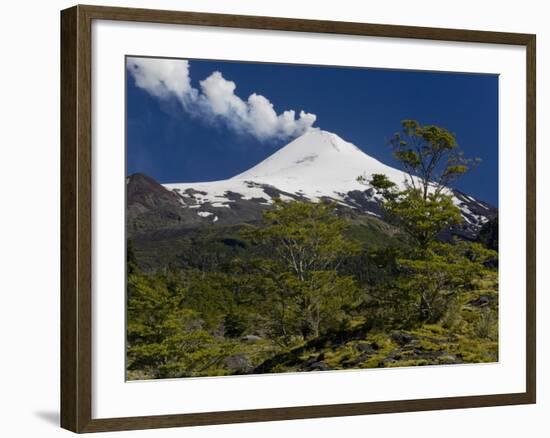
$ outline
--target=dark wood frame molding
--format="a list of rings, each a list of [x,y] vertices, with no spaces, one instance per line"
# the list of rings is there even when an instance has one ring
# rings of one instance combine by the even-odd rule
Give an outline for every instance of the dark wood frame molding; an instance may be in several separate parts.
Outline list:
[[[282,18],[89,6],[80,5],[61,11],[61,426],[76,433],[266,421],[463,408],[536,403],[536,259],[535,234],[536,202],[535,198],[536,172],[535,140],[536,82],[535,64],[536,54],[536,36],[531,34],[510,33],[310,20]],[[526,391],[522,393],[329,405],[171,415],[92,419],[92,375],[91,218],[92,163],[91,148],[91,20],[114,20],[306,32],[501,44],[525,46],[527,55],[526,69],[527,77],[526,99],[527,105],[527,244],[527,267],[526,301],[527,305]]]

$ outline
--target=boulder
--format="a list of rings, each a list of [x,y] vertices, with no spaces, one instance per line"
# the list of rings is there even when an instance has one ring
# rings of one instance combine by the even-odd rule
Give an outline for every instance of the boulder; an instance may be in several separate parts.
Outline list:
[[[481,296],[476,299],[469,302],[469,304],[475,307],[484,307],[489,305],[491,301],[491,299],[487,296]]]
[[[412,343],[413,341],[417,341],[416,337],[410,334],[402,332],[393,332],[391,335],[391,340],[399,345],[404,346],[404,345]]]
[[[389,357],[384,359],[378,363],[378,367],[381,368],[387,367],[390,364],[392,364],[397,362],[398,361],[393,358]]]
[[[346,364],[351,367],[352,367],[356,366],[365,361],[371,356],[369,353],[364,353],[359,356]]]
[[[224,359],[224,364],[226,368],[233,371],[237,373],[244,373],[249,371],[252,367],[248,357],[243,354],[236,354],[229,356]]]
[[[312,363],[308,366],[309,371],[327,371],[331,369],[326,363],[317,361]]]
[[[262,340],[262,337],[261,337],[257,335],[245,335],[241,337],[241,340],[247,342],[256,342]]]
[[[367,354],[374,354],[377,348],[374,348],[374,346],[368,343],[360,343],[356,345],[356,349],[362,353]]]
[[[439,357],[439,362],[442,364],[457,364],[462,362],[454,355],[450,354],[443,354],[443,355]]]

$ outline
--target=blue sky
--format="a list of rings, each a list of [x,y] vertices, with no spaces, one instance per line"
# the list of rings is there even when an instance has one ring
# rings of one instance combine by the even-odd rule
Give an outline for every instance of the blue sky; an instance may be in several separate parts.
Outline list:
[[[315,126],[335,133],[386,164],[399,167],[386,141],[400,126],[402,119],[417,119],[420,123],[440,125],[455,133],[458,142],[467,157],[479,157],[482,161],[476,169],[455,183],[453,187],[498,206],[498,76],[490,75],[274,64],[189,60],[183,75],[172,69],[157,69],[150,59],[145,75],[127,74],[127,174],[142,172],[162,183],[206,181],[228,178],[253,166],[289,142],[303,126],[311,124],[311,116],[299,117],[301,110],[316,115]],[[279,125],[267,126],[266,131],[258,132],[251,121],[235,115],[253,92],[270,100],[256,99],[260,116],[270,102],[278,115],[287,110],[295,110],[297,121],[285,126],[291,136],[284,137]],[[199,93],[208,106],[188,103],[201,101],[193,93]],[[201,87],[200,82],[209,77],[213,80]],[[229,81],[234,82],[235,90],[227,90]],[[212,115],[217,111],[225,112],[222,117]],[[210,77],[216,71],[222,74],[217,77]],[[221,109],[219,105],[232,105]]]

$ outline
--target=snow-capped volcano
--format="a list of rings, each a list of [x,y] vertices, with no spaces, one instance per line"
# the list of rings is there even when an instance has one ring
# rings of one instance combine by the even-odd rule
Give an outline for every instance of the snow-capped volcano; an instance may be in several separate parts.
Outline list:
[[[197,225],[217,222],[221,224],[246,222],[260,219],[262,211],[272,205],[276,196],[284,200],[298,199],[316,202],[322,199],[330,199],[357,212],[377,216],[381,214],[380,201],[373,189],[357,181],[360,175],[368,179],[373,174],[384,174],[399,186],[404,187],[407,176],[404,172],[388,166],[366,154],[362,150],[333,133],[316,129],[311,129],[247,171],[225,180],[206,182],[163,184],[170,197],[170,216],[178,215],[178,224]],[[473,235],[488,220],[496,215],[496,210],[489,205],[455,190],[449,189],[455,203],[462,211],[469,234]]]
[[[193,196],[199,204],[207,202],[219,207],[229,207],[232,201],[227,198],[227,192],[239,193],[246,199],[263,198],[266,203],[271,203],[273,194],[269,188],[275,188],[282,192],[281,197],[305,197],[312,201],[317,201],[322,198],[331,198],[341,203],[348,204],[348,193],[356,190],[364,191],[368,188],[356,180],[359,175],[369,176],[374,173],[382,173],[398,184],[403,184],[405,177],[404,173],[382,163],[366,154],[354,145],[344,140],[335,134],[317,129],[313,129],[294,140],[252,168],[227,180],[199,183],[164,184],[167,189],[184,194],[190,189],[201,192]],[[349,207],[355,207],[352,202]]]

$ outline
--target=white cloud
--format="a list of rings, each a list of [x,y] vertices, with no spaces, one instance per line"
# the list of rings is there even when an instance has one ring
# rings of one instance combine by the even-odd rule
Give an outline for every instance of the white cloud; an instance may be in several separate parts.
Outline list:
[[[181,100],[185,100],[186,98],[195,94],[190,82],[189,71],[189,64],[187,60],[144,58],[128,58],[127,67],[135,79],[136,86],[147,91],[152,95],[161,98],[167,98],[173,95]]]
[[[245,101],[235,94],[236,86],[235,82],[225,79],[221,73],[216,71],[200,82],[200,90],[192,87],[189,72],[189,64],[187,60],[143,58],[128,58],[127,67],[134,78],[136,86],[145,90],[152,95],[162,99],[175,97],[180,101],[184,109],[193,115],[210,120],[221,120],[229,127],[237,132],[249,134],[260,140],[264,140],[272,138],[286,138],[298,136],[310,129],[316,120],[316,115],[300,111],[298,119],[294,110],[289,110],[277,114],[271,102],[264,96],[254,93]]]
[[[246,104],[237,96],[234,93],[236,86],[234,82],[225,80],[220,72],[214,72],[207,78],[200,82],[202,96],[209,105],[213,114],[230,118],[231,117],[244,118],[247,111]]]

